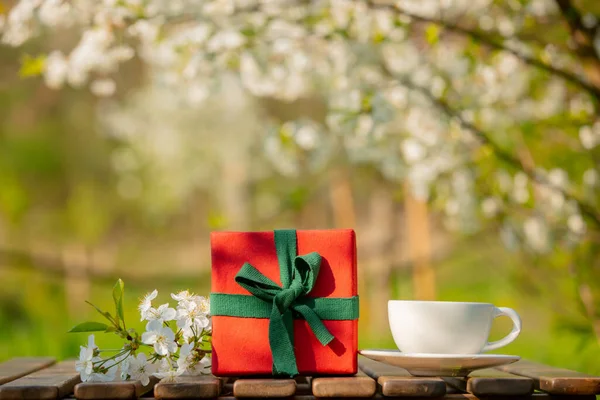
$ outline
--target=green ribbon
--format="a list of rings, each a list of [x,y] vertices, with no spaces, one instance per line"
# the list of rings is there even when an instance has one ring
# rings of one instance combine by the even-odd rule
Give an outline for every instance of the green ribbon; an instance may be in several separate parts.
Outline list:
[[[305,319],[319,342],[324,346],[329,344],[334,338],[321,320],[353,320],[358,318],[358,296],[347,298],[311,298],[306,296],[313,289],[318,277],[322,257],[316,251],[305,255],[297,255],[296,238],[296,230],[275,230],[274,235],[276,251],[280,269],[281,286],[269,279],[249,263],[245,263],[235,277],[237,283],[252,294],[252,296],[217,293],[211,293],[211,314],[249,318],[269,318],[269,342],[273,360],[273,375],[293,377],[298,374],[294,350],[293,319]]]

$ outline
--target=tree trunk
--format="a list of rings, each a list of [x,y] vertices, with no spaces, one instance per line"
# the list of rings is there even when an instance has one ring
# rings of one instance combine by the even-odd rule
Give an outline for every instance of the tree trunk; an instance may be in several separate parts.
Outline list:
[[[333,226],[336,228],[356,228],[356,218],[354,200],[349,174],[346,166],[340,166],[331,170],[329,176],[329,193],[330,201],[333,217]],[[358,277],[358,289],[359,293],[366,293],[366,289],[365,272],[360,263],[358,263],[357,271]],[[368,326],[369,297],[365,296],[361,299],[360,306],[360,312],[363,322]]]
[[[431,240],[430,227],[427,202],[416,198],[411,191],[410,186],[407,182],[404,186],[405,190],[405,207],[407,234],[409,246],[409,253],[413,269],[413,295],[415,299],[424,300],[434,300],[436,296],[435,272],[431,264]]]
[[[369,296],[370,304],[367,310],[369,319],[368,326],[371,332],[376,333],[385,332],[387,328],[387,303],[391,296],[390,275],[392,267],[392,258],[393,254],[390,250],[390,245],[395,242],[394,237],[395,215],[394,200],[389,189],[382,185],[372,190],[369,205],[369,223],[366,234],[369,251],[365,262],[368,268]]]
[[[356,218],[351,183],[349,177],[349,173],[347,169],[343,167],[339,167],[330,173],[330,197],[333,214],[333,223],[336,228],[356,228]]]

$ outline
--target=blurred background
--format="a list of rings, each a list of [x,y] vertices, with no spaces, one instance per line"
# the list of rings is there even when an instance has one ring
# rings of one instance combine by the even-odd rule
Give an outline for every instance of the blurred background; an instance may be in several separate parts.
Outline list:
[[[25,354],[75,357],[86,335],[65,333],[77,322],[99,318],[84,300],[109,309],[113,282],[122,277],[126,284],[125,307],[129,325],[143,330],[136,311],[138,299],[156,287],[165,303],[169,293],[187,289],[206,296],[210,290],[210,231],[245,230],[353,228],[357,231],[361,304],[360,347],[395,347],[387,327],[386,302],[390,299],[426,299],[488,302],[517,309],[525,326],[520,338],[500,352],[591,373],[600,374],[600,199],[599,194],[600,6],[596,1],[554,0],[402,1],[395,3],[359,1],[271,2],[237,1],[97,1],[23,0],[0,2],[0,284],[0,361]],[[510,321],[496,320],[492,340],[510,331]],[[101,346],[110,347],[111,338],[97,337]]]

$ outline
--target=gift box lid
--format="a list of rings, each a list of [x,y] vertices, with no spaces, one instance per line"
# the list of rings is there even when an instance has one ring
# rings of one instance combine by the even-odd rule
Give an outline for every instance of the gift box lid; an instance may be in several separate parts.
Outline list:
[[[235,282],[235,276],[243,264],[247,262],[256,268],[268,278],[281,285],[279,265],[275,248],[273,231],[259,232],[239,232],[220,231],[211,233],[212,273],[212,291],[221,293],[250,295],[250,293]],[[308,296],[313,297],[351,297],[357,295],[356,263],[356,241],[354,229],[333,229],[329,230],[297,230],[297,253],[301,255],[316,251],[320,254],[322,258],[319,276],[315,286]]]

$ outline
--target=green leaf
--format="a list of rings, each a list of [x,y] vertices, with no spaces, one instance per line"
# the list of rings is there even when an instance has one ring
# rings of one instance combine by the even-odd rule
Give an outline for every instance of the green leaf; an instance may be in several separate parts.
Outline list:
[[[119,320],[124,321],[123,302],[124,287],[124,283],[120,278],[113,288],[113,297],[116,309],[117,321]]]
[[[113,326],[108,326],[105,331],[107,333],[116,332],[116,328]]]
[[[70,330],[68,331],[69,333],[84,332],[90,332],[105,331],[109,327],[106,324],[97,322],[86,322],[79,324],[74,327]]]
[[[434,45],[439,41],[440,29],[438,25],[433,24],[429,24],[425,30],[425,37],[429,44]]]
[[[21,67],[19,71],[19,76],[22,78],[32,77],[41,75],[43,72],[45,67],[46,55],[41,55],[34,57],[28,55],[24,55],[21,60]]]

